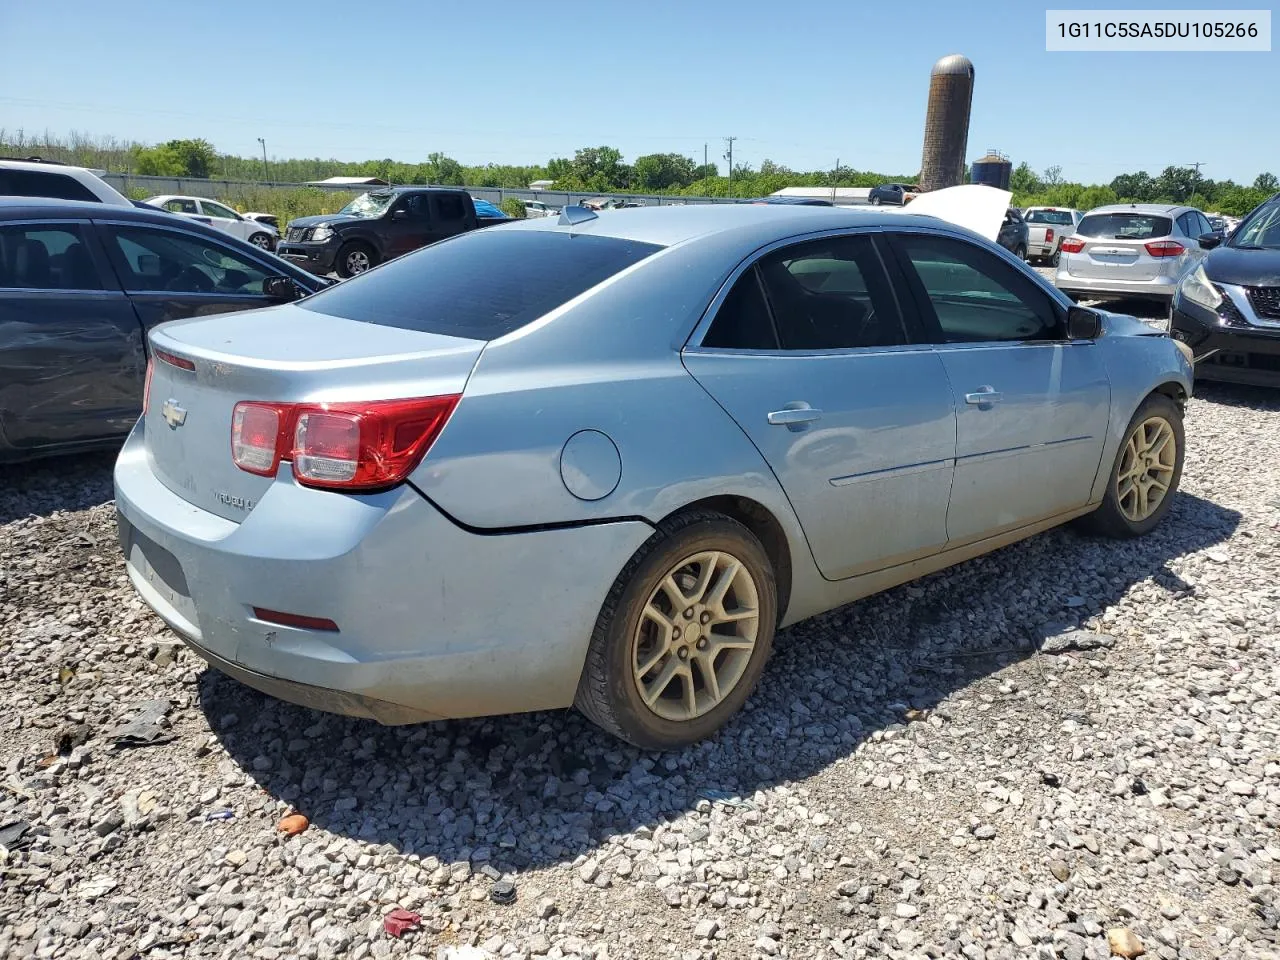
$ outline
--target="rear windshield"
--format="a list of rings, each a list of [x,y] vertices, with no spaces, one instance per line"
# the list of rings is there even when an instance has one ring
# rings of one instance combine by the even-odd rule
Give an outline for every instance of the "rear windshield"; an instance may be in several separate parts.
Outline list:
[[[1033,210],[1027,214],[1025,218],[1028,223],[1035,224],[1066,225],[1071,225],[1073,221],[1071,214],[1066,211]]]
[[[1169,217],[1133,212],[1118,212],[1112,213],[1086,215],[1076,230],[1077,234],[1085,237],[1107,239],[1148,240],[1169,235],[1172,231],[1172,221]]]
[[[495,227],[472,232],[425,248],[313,295],[298,305],[312,311],[380,325],[474,339],[492,340],[518,329],[659,250],[660,246],[607,237]]]

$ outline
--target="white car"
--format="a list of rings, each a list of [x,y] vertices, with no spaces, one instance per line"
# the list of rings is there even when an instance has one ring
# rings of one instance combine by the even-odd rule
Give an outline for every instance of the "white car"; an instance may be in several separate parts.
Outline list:
[[[103,203],[118,206],[133,207],[133,202],[109,185],[90,169],[34,158],[23,160],[0,158],[0,196],[21,196]]]
[[[266,250],[273,250],[278,240],[278,231],[271,224],[245,217],[224,204],[203,197],[168,195],[161,195],[146,199],[146,203],[177,214],[194,218]]]
[[[526,211],[527,218],[533,218],[553,216],[558,216],[561,209],[548,204],[542,201],[532,200],[523,201]]]

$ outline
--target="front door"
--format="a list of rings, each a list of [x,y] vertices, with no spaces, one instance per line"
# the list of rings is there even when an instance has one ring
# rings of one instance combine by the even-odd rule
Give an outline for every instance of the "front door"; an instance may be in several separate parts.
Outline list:
[[[946,512],[955,452],[955,411],[940,358],[932,348],[909,341],[872,237],[865,234],[806,241],[767,253],[737,278],[698,345],[685,348],[684,365],[741,427],[768,463],[793,506],[821,572],[829,579],[841,579],[939,552],[946,543]]]
[[[7,223],[0,227],[0,444],[20,451],[93,441],[126,434],[140,411],[145,358],[142,331],[131,305],[102,259],[89,223],[47,222],[43,223]]]
[[[386,229],[386,255],[388,259],[400,256],[417,249],[430,241],[432,226],[429,193],[424,192],[401,195],[388,213],[389,219]]]
[[[1065,311],[1033,280],[994,253],[967,240],[905,231],[892,238],[925,324],[931,329],[958,408],[956,466],[947,518],[948,539],[954,547],[1085,506],[1098,470],[1109,418],[1110,388],[1103,362],[1093,342],[1065,340]]]
[[[268,306],[271,302],[263,293],[263,279],[280,273],[229,245],[182,230],[141,223],[101,224],[99,230],[110,260],[145,329],[169,320]]]

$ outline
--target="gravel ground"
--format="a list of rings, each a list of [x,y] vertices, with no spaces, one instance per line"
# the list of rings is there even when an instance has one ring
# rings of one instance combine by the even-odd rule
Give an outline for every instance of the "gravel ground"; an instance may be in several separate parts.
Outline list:
[[[571,712],[394,728],[314,713],[264,697],[202,666],[134,596],[117,553],[107,456],[0,470],[0,846],[0,957],[354,958],[394,956],[664,958],[830,957],[1101,958],[1116,953],[1171,958],[1279,957],[1277,883],[1280,866],[1280,393],[1206,387],[1188,410],[1189,451],[1181,491],[1164,525],[1142,541],[1117,543],[1056,531],[787,630],[748,709],[715,740],[669,756],[622,747]],[[159,699],[164,718],[119,744],[119,726]],[[397,906],[421,914],[421,926],[394,940],[382,918]],[[295,810],[311,820],[306,832],[286,837],[277,823]]]

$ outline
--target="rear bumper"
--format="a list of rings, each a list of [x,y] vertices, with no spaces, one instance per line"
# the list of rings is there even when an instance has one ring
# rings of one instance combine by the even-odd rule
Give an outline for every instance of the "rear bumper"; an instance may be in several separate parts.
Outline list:
[[[1172,335],[1189,346],[1196,358],[1203,358],[1194,365],[1196,379],[1280,387],[1280,329],[1233,327],[1220,323],[1216,314],[1180,299],[1175,304],[1172,316]]]
[[[286,469],[240,524],[198,509],[168,490],[151,472],[140,426],[125,445],[115,468],[116,501],[128,573],[139,594],[201,657],[239,680],[269,694],[316,709],[396,723],[561,708],[572,705],[588,642],[603,600],[618,571],[653,531],[645,523],[624,522],[538,532],[481,534],[462,530],[410,487],[356,498],[296,486]],[[300,629],[258,619],[255,608],[333,620],[339,631]]]
[[[1055,275],[1055,285],[1065,293],[1087,299],[1140,299],[1167,302],[1171,301],[1177,288],[1177,277],[1159,277],[1147,280],[1126,280],[1119,278],[1090,278],[1075,276],[1066,271],[1065,259]]]

